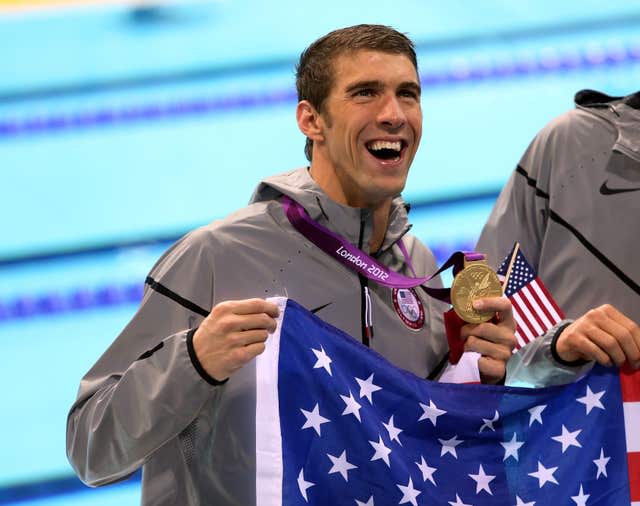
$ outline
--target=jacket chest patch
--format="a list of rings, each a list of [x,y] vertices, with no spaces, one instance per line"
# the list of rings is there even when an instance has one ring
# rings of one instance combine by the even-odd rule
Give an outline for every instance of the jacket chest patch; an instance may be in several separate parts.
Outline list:
[[[405,289],[398,289],[394,288],[392,291],[392,298],[394,307],[399,317],[406,326],[413,330],[419,330],[424,326],[425,318],[425,313],[423,305],[413,288]]]

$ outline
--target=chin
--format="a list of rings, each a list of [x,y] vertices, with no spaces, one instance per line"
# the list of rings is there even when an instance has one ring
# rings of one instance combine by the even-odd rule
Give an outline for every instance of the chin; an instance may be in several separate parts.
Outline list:
[[[401,194],[404,189],[404,182],[401,184],[390,184],[377,187],[375,191],[375,195],[372,194],[372,201],[381,202],[388,201],[396,197]]]

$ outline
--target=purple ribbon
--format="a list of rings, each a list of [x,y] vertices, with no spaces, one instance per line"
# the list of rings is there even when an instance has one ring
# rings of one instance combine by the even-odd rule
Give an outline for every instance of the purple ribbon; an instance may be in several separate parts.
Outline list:
[[[450,289],[421,286],[451,266],[454,268],[454,275],[463,268],[465,258],[470,261],[484,259],[484,255],[473,252],[456,252],[452,254],[442,267],[431,276],[421,277],[416,276],[407,251],[401,239],[397,242],[414,277],[408,277],[391,270],[340,236],[313,220],[302,206],[287,196],[283,196],[283,206],[287,217],[294,228],[320,249],[350,269],[379,284],[394,288],[411,288],[419,286],[429,295],[450,304]]]

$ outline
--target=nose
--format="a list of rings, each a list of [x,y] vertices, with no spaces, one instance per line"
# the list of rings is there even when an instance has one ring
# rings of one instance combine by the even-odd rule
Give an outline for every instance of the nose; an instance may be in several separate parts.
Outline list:
[[[406,117],[405,112],[398,98],[394,94],[384,97],[378,116],[378,121],[380,125],[390,129],[395,130],[403,126],[406,121]]]

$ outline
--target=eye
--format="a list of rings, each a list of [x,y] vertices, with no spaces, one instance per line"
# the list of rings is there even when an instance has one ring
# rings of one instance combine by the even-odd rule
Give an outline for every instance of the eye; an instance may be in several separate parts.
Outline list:
[[[409,98],[417,100],[419,99],[419,97],[418,93],[413,90],[409,89],[399,90],[399,96],[405,98]]]
[[[359,97],[371,97],[375,95],[375,90],[371,88],[363,88],[356,91],[355,90],[354,96]]]

